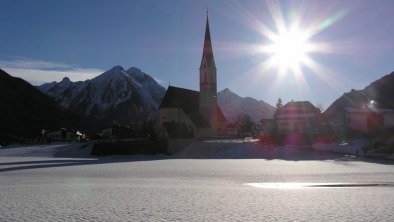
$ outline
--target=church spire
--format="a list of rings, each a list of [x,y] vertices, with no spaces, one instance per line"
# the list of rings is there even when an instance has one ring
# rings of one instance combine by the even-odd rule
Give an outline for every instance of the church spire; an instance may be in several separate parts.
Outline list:
[[[208,9],[207,8],[207,13],[206,26],[205,35],[203,53],[200,68],[209,67],[217,68],[215,66],[215,64],[213,54],[211,39],[209,25],[208,13]]]
[[[216,68],[214,60],[209,24],[208,13],[207,11],[206,26],[204,44],[201,63],[199,71],[200,71],[200,83],[199,106],[199,110],[204,118],[210,125],[214,130],[218,129],[218,124],[217,87],[217,81]]]

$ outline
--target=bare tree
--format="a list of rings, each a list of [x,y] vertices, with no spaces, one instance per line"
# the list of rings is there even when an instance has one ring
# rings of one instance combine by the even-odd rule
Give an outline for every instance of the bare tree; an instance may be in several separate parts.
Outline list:
[[[316,106],[318,110],[319,109],[321,113],[324,111],[324,107],[322,103],[318,103]]]

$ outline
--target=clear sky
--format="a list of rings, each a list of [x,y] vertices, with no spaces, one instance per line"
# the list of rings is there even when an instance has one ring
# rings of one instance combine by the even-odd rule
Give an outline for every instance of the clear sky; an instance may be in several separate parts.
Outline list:
[[[218,76],[218,90],[228,88],[243,97],[250,96],[274,105],[280,96],[284,103],[290,100],[308,100],[316,105],[321,103],[325,109],[337,98],[347,91],[363,88],[371,82],[394,71],[394,0],[367,1],[363,0],[263,1],[238,1],[224,0],[206,1],[184,0],[131,0],[127,1],[71,0],[37,0],[33,1],[17,0],[0,0],[0,67],[12,75],[21,77],[34,84],[60,80],[66,75],[74,81],[92,78],[116,65],[122,65],[125,69],[134,66],[158,79],[164,87],[171,85],[198,90],[199,72],[205,27],[206,9],[208,5],[212,41]],[[278,53],[278,46],[273,50],[278,38],[291,32],[292,27],[296,27],[296,34],[306,34],[307,39],[298,45],[306,43],[312,45],[302,53],[303,58],[294,60],[286,64],[271,59]],[[290,57],[296,57],[301,55],[293,52]],[[284,58],[281,50],[278,58]],[[300,68],[295,69],[290,63]]]

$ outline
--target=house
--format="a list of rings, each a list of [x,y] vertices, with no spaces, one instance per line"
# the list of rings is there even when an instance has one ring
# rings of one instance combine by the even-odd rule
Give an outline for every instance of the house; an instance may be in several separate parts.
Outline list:
[[[226,127],[226,134],[227,136],[234,137],[238,135],[239,131],[239,126],[235,125],[237,124],[232,123],[228,123]]]
[[[318,132],[321,121],[321,111],[308,101],[291,101],[276,111],[276,124],[279,134],[290,134],[294,133],[299,134],[317,134]]]
[[[172,86],[169,86],[163,99],[159,107],[160,123],[161,127],[160,134],[168,136],[169,138],[190,137],[195,138],[216,136],[221,135],[225,135],[226,129],[227,121],[220,108],[217,104],[217,77],[216,68],[213,53],[210,33],[208,15],[207,17],[203,52],[200,67],[200,91],[196,91]],[[187,131],[187,133],[182,131],[181,129]]]
[[[375,132],[379,129],[386,128],[394,128],[394,110],[386,109],[382,109],[365,107],[359,108],[347,107],[345,108],[346,114],[346,125],[348,129],[364,133],[371,133]]]
[[[51,141],[64,142],[76,142],[81,141],[84,137],[84,136],[81,132],[77,131],[74,131],[63,128],[62,128],[58,130],[53,130],[45,133],[46,140],[47,139]]]
[[[386,110],[381,110],[381,111],[383,114],[383,126],[384,128],[388,128],[393,129],[394,127],[394,110],[388,109],[384,109]]]

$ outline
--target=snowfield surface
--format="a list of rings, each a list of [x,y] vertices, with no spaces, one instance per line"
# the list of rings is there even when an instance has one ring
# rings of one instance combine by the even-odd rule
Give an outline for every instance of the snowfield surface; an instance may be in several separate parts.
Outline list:
[[[261,188],[245,185],[249,183],[357,183],[362,184],[385,183],[389,184],[394,182],[394,173],[393,162],[369,162],[349,156],[302,151],[289,148],[276,148],[264,147],[253,141],[211,141],[192,144],[175,158],[162,155],[152,156],[113,156],[101,158],[92,157],[88,155],[90,147],[82,144],[63,144],[36,146],[15,147],[0,150],[0,221],[219,221],[394,221],[394,186],[374,186],[362,187],[285,189]],[[195,151],[202,147],[206,147],[205,151]]]

